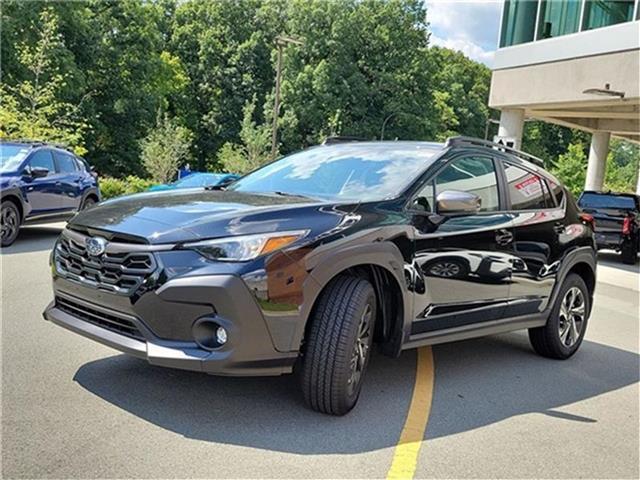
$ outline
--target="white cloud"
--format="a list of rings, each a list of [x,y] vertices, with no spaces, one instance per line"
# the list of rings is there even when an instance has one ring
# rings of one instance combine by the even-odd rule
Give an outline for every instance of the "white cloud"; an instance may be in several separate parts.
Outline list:
[[[469,40],[460,38],[443,39],[432,34],[431,39],[432,44],[460,51],[468,57],[491,67],[495,52],[484,50],[483,48]]]
[[[432,35],[431,40],[433,44],[439,45],[461,51],[471,58],[491,66],[493,55],[498,43],[498,34],[502,2],[498,0],[426,0],[427,19],[431,26]]]

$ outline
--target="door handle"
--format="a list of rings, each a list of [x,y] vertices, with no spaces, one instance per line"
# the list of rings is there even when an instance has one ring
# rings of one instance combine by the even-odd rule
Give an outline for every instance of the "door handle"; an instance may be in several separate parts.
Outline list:
[[[513,235],[510,231],[502,229],[496,232],[495,239],[497,244],[502,246],[510,244],[513,240]]]
[[[55,184],[55,186],[61,186],[62,184],[62,182],[60,181],[56,181]]]
[[[560,234],[565,232],[565,226],[564,224],[560,222],[556,222],[553,228],[556,233]]]

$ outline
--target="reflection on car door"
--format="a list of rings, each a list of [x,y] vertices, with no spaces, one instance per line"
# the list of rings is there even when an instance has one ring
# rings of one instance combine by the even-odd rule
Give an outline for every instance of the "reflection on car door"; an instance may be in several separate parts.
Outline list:
[[[512,237],[511,227],[512,216],[503,212],[495,161],[491,157],[475,155],[455,158],[426,184],[414,199],[414,231],[415,253],[412,266],[414,297],[414,323],[412,327],[412,335],[503,318],[508,299],[513,256],[509,254]],[[466,191],[478,195],[481,200],[481,206],[478,214],[459,216],[437,216],[437,197],[442,191]]]
[[[29,159],[27,165],[27,169],[32,168],[45,168],[50,172],[46,177],[34,178],[24,175],[23,193],[31,206],[31,215],[41,215],[59,212],[62,207],[60,197],[60,187],[51,150],[47,149],[39,149],[34,152]]]
[[[81,173],[74,157],[66,152],[54,151],[54,155],[58,172],[60,176],[59,179],[61,183],[61,197],[62,207],[66,210],[78,210],[81,199]]]
[[[545,180],[537,173],[504,161],[504,170],[510,204],[510,212],[513,216],[514,232],[513,254],[520,259],[520,268],[514,268],[510,292],[511,299],[507,316],[514,316],[538,313],[545,308],[552,290],[559,265],[560,247],[559,240],[565,231],[563,206],[556,207]]]

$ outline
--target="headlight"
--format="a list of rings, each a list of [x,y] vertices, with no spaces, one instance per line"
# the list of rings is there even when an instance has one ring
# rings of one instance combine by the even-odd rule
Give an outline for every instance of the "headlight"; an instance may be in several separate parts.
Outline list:
[[[217,239],[200,241],[184,244],[183,248],[191,249],[195,250],[208,259],[220,261],[247,261],[252,260],[260,256],[283,248],[297,240],[307,235],[308,231],[298,231],[278,232],[250,235],[228,237]]]

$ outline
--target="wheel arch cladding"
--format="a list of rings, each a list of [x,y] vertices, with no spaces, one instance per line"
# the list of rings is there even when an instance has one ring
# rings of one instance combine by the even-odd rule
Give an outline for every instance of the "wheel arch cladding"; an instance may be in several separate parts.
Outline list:
[[[594,297],[593,296],[595,289],[595,284],[596,280],[595,273],[590,265],[585,262],[579,262],[574,264],[568,272],[567,275],[574,273],[581,277],[585,283],[589,292],[590,297]]]
[[[304,326],[295,338],[296,344],[299,348],[307,335],[310,325],[310,320],[322,293],[330,282],[340,275],[346,274],[362,277],[370,281],[376,291],[378,316],[376,323],[375,340],[379,343],[384,354],[394,356],[399,354],[407,319],[410,318],[411,306],[406,290],[402,255],[396,245],[386,242],[377,243],[374,253],[369,248],[366,254],[354,251],[359,249],[348,249],[332,256],[331,261],[318,263],[316,268],[312,270],[313,288],[309,288],[311,295],[304,296],[310,302],[304,312]]]
[[[22,203],[15,195],[11,194],[12,195],[3,196],[2,198],[2,202],[8,201],[14,204],[16,207],[20,216],[20,221],[21,223],[24,219],[24,210],[22,204]]]

